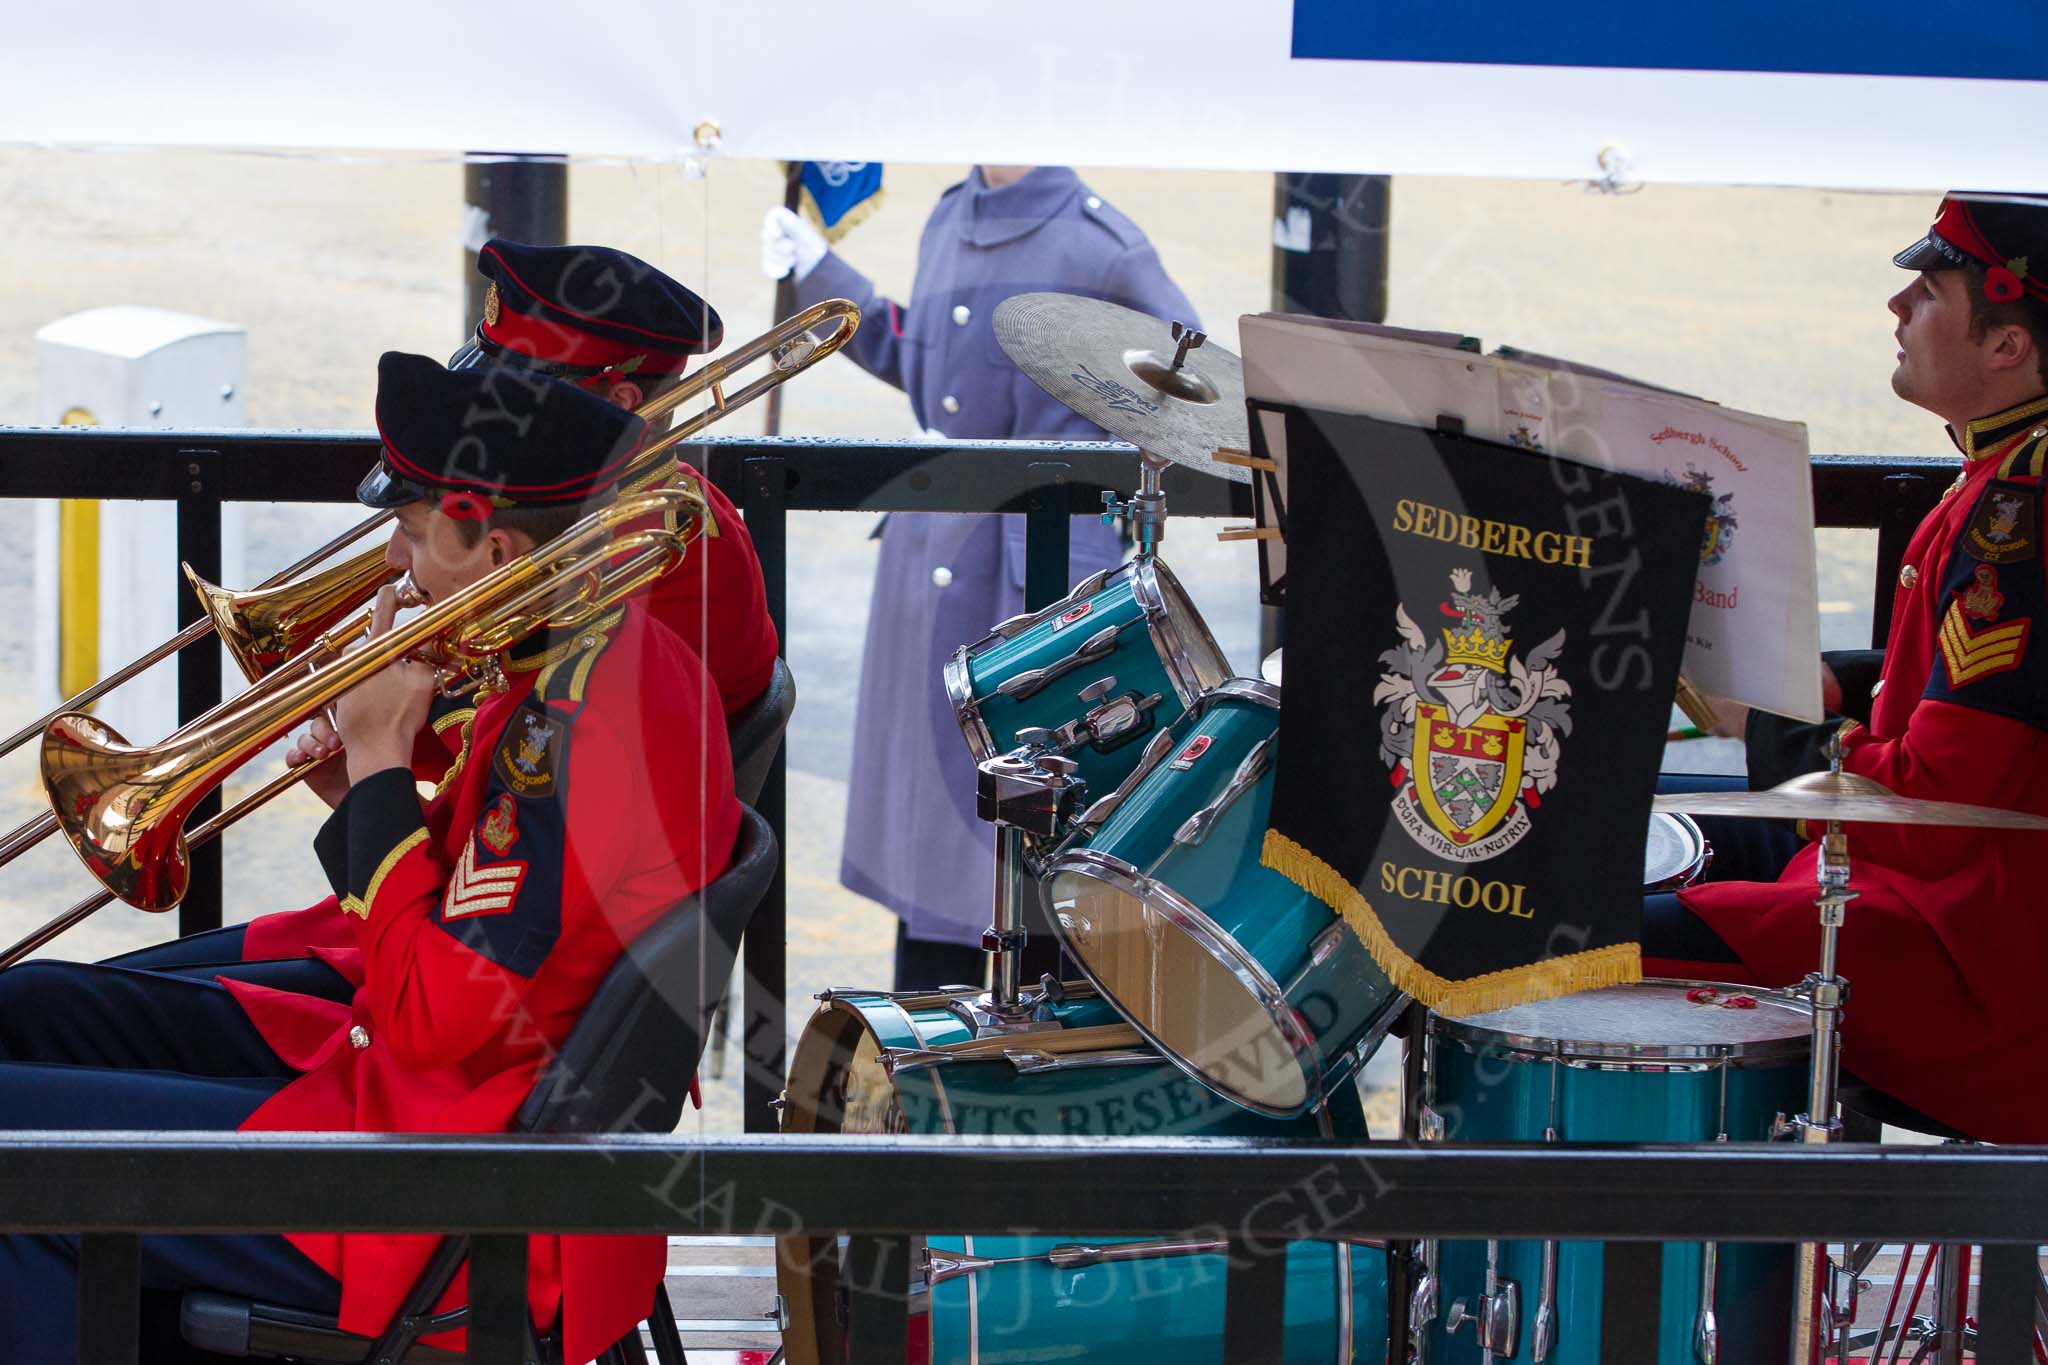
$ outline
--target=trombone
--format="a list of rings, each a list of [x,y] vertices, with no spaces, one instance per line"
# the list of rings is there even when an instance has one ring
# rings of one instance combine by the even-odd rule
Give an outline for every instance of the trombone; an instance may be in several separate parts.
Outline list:
[[[389,511],[375,514],[255,589],[239,594],[215,587],[186,570],[209,613],[164,644],[0,744],[0,756],[46,730],[43,765],[53,810],[0,837],[0,866],[64,827],[77,853],[106,889],[79,902],[0,954],[0,970],[12,965],[118,897],[152,912],[170,909],[181,899],[190,874],[185,855],[190,844],[208,840],[300,780],[302,770],[289,769],[167,847],[134,848],[126,865],[117,857],[102,876],[103,854],[91,851],[65,824],[65,801],[87,799],[83,792],[61,799],[49,776],[51,749],[100,732],[111,744],[120,742],[105,725],[73,712],[172,652],[217,631],[253,685],[174,733],[161,749],[241,712],[261,686],[289,687],[305,680],[316,658],[328,658],[367,632],[368,616],[343,621],[391,577],[380,548],[360,553],[334,568],[293,583],[291,577],[390,521]],[[657,469],[675,446],[842,348],[859,325],[860,308],[843,298],[815,304],[719,358],[636,411],[651,422],[707,395],[709,401],[648,444],[619,476],[622,489]],[[771,369],[728,394],[725,388],[741,370],[765,358]],[[674,504],[637,493],[610,505],[603,512],[628,504],[657,512]],[[314,706],[284,725],[286,730],[320,707]],[[661,574],[640,574],[635,591]],[[217,786],[248,754],[218,774]],[[168,861],[144,868],[143,857]],[[833,328],[820,337],[812,331],[828,324]]]
[[[261,749],[386,665],[411,656],[435,664],[445,688],[459,677],[494,687],[499,652],[542,630],[574,631],[676,567],[701,529],[706,507],[701,495],[667,486],[620,498],[587,516],[560,535],[353,650],[346,643],[367,630],[367,614],[324,636],[289,667],[259,681],[213,715],[181,729],[155,747],[131,746],[102,722],[84,713],[68,712],[50,725],[40,754],[43,779],[57,819],[80,859],[109,892],[138,909],[165,911],[181,901],[189,880],[188,841],[182,827],[195,806]],[[679,527],[622,528],[642,516],[676,513]]]

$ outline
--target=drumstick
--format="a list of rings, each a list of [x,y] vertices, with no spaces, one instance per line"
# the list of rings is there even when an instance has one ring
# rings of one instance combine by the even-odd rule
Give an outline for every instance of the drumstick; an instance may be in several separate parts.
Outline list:
[[[1679,710],[1700,730],[1711,733],[1718,720],[1710,701],[1687,679],[1681,674],[1677,680],[1674,700]]]
[[[1667,732],[1667,743],[1681,742],[1711,737],[1710,732],[1694,726],[1689,726],[1671,730]]]

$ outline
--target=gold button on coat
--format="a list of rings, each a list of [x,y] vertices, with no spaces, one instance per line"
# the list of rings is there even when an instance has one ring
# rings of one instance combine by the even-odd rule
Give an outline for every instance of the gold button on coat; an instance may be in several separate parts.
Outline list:
[[[934,586],[942,589],[948,587],[953,580],[953,575],[949,567],[939,566],[932,569],[931,580]]]
[[[972,312],[968,306],[961,304],[954,307],[951,313],[952,320],[956,326],[964,326],[971,320]]]
[[[941,404],[944,411],[949,414],[957,414],[960,410],[960,402],[956,396],[949,394],[942,397]]]
[[[357,1024],[350,1028],[348,1036],[351,1046],[358,1050],[366,1049],[370,1044],[371,1040],[369,1032],[364,1026]]]
[[[1917,567],[1911,564],[1901,566],[1898,583],[1902,588],[1911,589],[1916,585],[1919,574]]]

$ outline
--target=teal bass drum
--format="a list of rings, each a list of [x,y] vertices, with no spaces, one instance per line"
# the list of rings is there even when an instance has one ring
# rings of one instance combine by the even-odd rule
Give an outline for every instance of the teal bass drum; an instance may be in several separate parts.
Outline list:
[[[1149,740],[1230,673],[1228,663],[1183,588],[1162,561],[1143,555],[1115,569],[1093,575],[1052,606],[999,623],[984,640],[960,648],[943,673],[957,722],[977,762],[1004,754],[1026,743],[1019,732],[1042,731],[1036,746],[1073,759],[1084,802],[1113,790],[1140,766]],[[1035,860],[1045,850],[1034,840],[1026,851]]]
[[[1192,1082],[1151,1048],[1083,983],[1071,983],[1064,1002],[1051,1007],[1054,1030],[975,1038],[975,994],[833,993],[808,1023],[793,1054],[783,1125],[787,1132],[1365,1138],[1365,1123],[1355,1090],[1347,1087],[1322,1110],[1282,1122],[1250,1113]],[[997,1362],[1055,1361],[1112,1365],[1222,1365],[1224,1258],[1217,1230],[1123,1238],[1065,1236],[1034,1230],[1033,1235],[934,1236],[914,1239],[907,1365],[993,1365]],[[1280,1359],[1292,1365],[1385,1365],[1385,1255],[1375,1246],[1298,1241],[1289,1247],[1284,1321],[1275,1325]],[[789,1365],[844,1365],[847,1297],[839,1291],[841,1249],[833,1239],[784,1238],[779,1248],[778,1277],[788,1316],[783,1345]]]
[[[1281,1119],[1304,1113],[1353,1074],[1379,1043],[1406,1001],[1329,906],[1260,861],[1274,789],[1280,689],[1260,680],[1232,679],[1213,689],[1153,744],[1145,767],[1082,813],[1071,835],[1044,865],[1043,895],[1054,927],[1086,975],[1143,1035],[1191,1075],[1248,1109]]]
[[[1800,1113],[1806,1102],[1811,1021],[1808,1003],[1789,992],[1693,981],[1650,980],[1455,1020],[1430,1017],[1423,1120],[1424,1136],[1458,1142],[1667,1143],[1755,1142],[1767,1140],[1776,1115]],[[1543,1360],[1555,1365],[1600,1365],[1604,1248],[1600,1243],[1495,1241],[1425,1244],[1436,1315],[1424,1328],[1429,1365],[1478,1365],[1485,1360]],[[1647,1365],[1782,1361],[1788,1357],[1793,1263],[1788,1245],[1667,1243],[1663,1248],[1659,1353]]]

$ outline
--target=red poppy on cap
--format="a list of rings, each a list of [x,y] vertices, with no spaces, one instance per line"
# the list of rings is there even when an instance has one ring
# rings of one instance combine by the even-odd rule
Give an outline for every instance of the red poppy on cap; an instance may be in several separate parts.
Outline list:
[[[1984,288],[1985,296],[1994,303],[2006,303],[2018,299],[2024,292],[2019,276],[2005,265],[1988,267]]]

